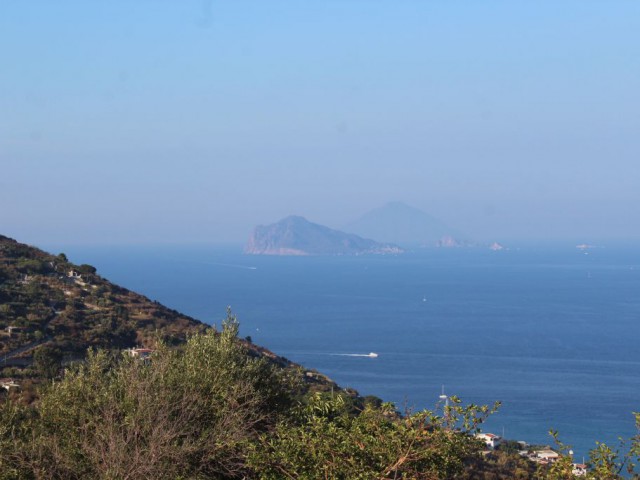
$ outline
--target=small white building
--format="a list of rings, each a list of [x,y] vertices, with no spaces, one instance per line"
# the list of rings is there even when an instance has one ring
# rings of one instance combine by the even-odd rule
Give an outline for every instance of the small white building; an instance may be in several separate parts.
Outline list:
[[[13,388],[19,388],[20,386],[16,381],[10,378],[3,378],[5,379],[0,379],[0,387],[5,389],[8,391]]]
[[[67,277],[74,279],[80,279],[82,278],[81,273],[74,269],[70,269],[67,274]]]
[[[484,441],[488,448],[494,449],[502,442],[502,438],[500,436],[490,433],[480,433],[476,434],[476,438],[480,439],[480,440]]]
[[[560,457],[559,453],[549,449],[544,449],[546,450],[540,450],[536,452],[536,458],[551,463],[555,462]]]
[[[587,465],[585,464],[580,464],[574,463],[572,473],[576,476],[586,476],[587,472]]]
[[[153,349],[145,348],[132,348],[127,350],[127,351],[131,356],[135,358],[139,358],[143,360],[145,360],[151,357],[151,356],[154,351]]]
[[[19,333],[23,331],[23,329],[22,327],[14,326],[7,326],[6,329],[7,334],[10,336],[11,336],[15,333]]]

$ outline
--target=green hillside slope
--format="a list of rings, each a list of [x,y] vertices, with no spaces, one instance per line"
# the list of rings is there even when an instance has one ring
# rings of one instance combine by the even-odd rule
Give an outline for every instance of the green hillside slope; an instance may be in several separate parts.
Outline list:
[[[101,277],[92,266],[72,264],[63,253],[56,256],[0,235],[0,356],[12,358],[28,355],[34,346],[45,344],[57,348],[67,357],[83,355],[89,347],[116,348],[125,348],[137,346],[151,346],[159,339],[170,344],[183,342],[189,333],[203,332],[207,327],[201,322],[163,306],[145,297],[114,284]]]

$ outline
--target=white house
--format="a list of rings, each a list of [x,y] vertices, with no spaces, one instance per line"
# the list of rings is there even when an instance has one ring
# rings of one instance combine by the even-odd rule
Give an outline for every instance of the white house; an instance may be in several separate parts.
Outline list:
[[[132,357],[139,358],[143,360],[145,360],[149,358],[154,351],[153,349],[145,348],[132,348],[127,350],[127,351]]]
[[[556,452],[552,450],[548,449],[544,449],[546,450],[540,450],[536,452],[536,457],[540,460],[545,460],[551,463],[555,462],[559,457],[560,455]]]
[[[15,333],[19,333],[23,331],[23,329],[22,327],[14,326],[7,326],[6,329],[7,334],[10,336],[11,336]]]
[[[82,277],[80,273],[76,270],[74,269],[70,269],[67,274],[67,277],[74,279],[81,279]]]
[[[586,476],[587,472],[587,465],[585,464],[580,464],[574,463],[572,473],[576,476]]]
[[[475,435],[477,436],[475,437],[485,442],[488,448],[494,449],[501,443],[502,439],[500,436],[490,433],[480,433]]]
[[[12,388],[18,388],[21,386],[14,380],[10,378],[3,378],[5,379],[0,379],[0,387],[5,389],[8,391]]]

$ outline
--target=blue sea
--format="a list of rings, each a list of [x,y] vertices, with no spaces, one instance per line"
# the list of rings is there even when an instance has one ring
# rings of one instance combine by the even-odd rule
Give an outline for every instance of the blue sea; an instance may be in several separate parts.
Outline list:
[[[560,438],[573,446],[577,458],[588,453],[598,440],[617,444],[618,435],[628,437],[636,433],[632,411],[640,411],[640,249],[625,247],[594,248],[584,252],[571,245],[556,247],[525,247],[496,252],[480,249],[431,249],[398,256],[276,257],[241,255],[241,247],[53,247],[55,253],[63,250],[75,263],[91,263],[106,278],[210,324],[219,324],[229,304],[241,322],[241,334],[287,358],[323,372],[344,387],[353,387],[363,395],[374,395],[411,409],[434,408],[444,384],[445,393],[479,405],[501,400],[501,410],[489,420],[485,429],[514,440],[550,444],[549,428],[560,430]],[[378,358],[351,355],[377,352]]]

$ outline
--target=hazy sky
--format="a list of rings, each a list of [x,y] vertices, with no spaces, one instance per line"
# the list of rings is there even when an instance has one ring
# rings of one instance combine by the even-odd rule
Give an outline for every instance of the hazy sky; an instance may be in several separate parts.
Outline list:
[[[397,0],[53,1],[6,0],[0,4],[0,233],[31,243],[105,243],[214,242],[245,239],[252,227],[294,213],[337,228],[387,201],[402,200],[481,240],[640,238],[640,2],[636,0],[464,1]]]

